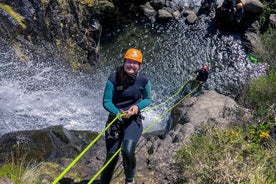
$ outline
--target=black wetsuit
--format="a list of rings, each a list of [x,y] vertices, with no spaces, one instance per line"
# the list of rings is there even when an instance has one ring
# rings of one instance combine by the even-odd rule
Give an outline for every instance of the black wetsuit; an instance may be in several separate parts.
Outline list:
[[[194,71],[194,73],[198,73],[198,76],[197,74],[196,80],[197,80],[201,82],[206,82],[208,78],[208,71],[206,71],[208,70],[198,69]]]
[[[107,125],[114,119],[119,112],[119,110],[128,110],[132,106],[137,104],[139,111],[138,115],[134,115],[127,119],[118,120],[112,124],[110,128],[106,131],[105,136],[107,153],[106,158],[107,162],[121,146],[122,150],[123,160],[126,178],[126,181],[132,181],[135,175],[136,165],[135,152],[135,148],[138,141],[141,135],[143,130],[142,117],[140,111],[141,110],[150,104],[151,97],[150,94],[150,83],[146,75],[141,73],[134,77],[126,76],[128,79],[123,82],[118,82],[118,73],[112,73],[107,82],[103,98],[104,108],[110,112],[109,119],[108,117]],[[115,168],[118,158],[118,154],[109,164],[105,169],[102,174],[100,184],[109,184],[112,178],[114,168]]]

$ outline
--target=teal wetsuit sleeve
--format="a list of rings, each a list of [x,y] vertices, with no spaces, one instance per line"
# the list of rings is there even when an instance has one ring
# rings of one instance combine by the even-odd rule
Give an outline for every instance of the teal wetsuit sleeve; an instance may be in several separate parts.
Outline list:
[[[150,104],[151,100],[151,86],[150,82],[148,82],[145,87],[143,91],[143,98],[137,105],[139,109],[140,110],[144,109],[146,107]]]
[[[115,106],[112,101],[113,98],[114,86],[111,81],[108,80],[106,84],[105,91],[104,89],[103,101],[103,105],[105,109],[111,113],[116,116],[119,112],[119,109],[115,107]]]

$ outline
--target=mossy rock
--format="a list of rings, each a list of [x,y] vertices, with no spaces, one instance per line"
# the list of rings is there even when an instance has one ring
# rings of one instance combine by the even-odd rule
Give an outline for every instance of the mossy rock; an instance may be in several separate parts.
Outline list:
[[[97,133],[86,131],[70,131],[66,129],[61,126],[56,126],[41,130],[27,131],[15,132],[3,135],[0,139],[0,163],[9,160],[16,158],[20,159],[24,157],[26,160],[35,161],[55,160],[64,157],[73,158],[83,150],[89,143],[89,141],[93,140],[97,135]]]

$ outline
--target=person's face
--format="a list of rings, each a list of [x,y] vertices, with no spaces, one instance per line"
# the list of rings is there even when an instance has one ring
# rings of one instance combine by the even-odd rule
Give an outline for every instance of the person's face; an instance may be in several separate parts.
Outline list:
[[[124,71],[129,75],[136,75],[138,72],[140,68],[140,63],[136,61],[132,60],[126,59],[124,63]]]

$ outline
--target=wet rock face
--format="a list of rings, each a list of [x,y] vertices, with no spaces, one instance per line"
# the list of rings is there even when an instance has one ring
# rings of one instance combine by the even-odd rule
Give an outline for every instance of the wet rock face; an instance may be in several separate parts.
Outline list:
[[[38,44],[42,40],[46,40],[55,43],[65,43],[76,50],[81,49],[87,54],[87,61],[81,61],[93,63],[97,58],[99,44],[102,28],[99,22],[94,17],[96,14],[93,8],[87,4],[74,1],[42,1],[20,0],[12,1],[6,0],[1,2],[0,11],[1,27],[0,32],[1,37],[13,41],[17,41],[17,36],[23,35],[25,39],[34,44]],[[104,13],[105,8],[111,8],[106,6],[102,7]]]
[[[219,94],[214,91],[210,91],[206,90],[203,94],[198,97],[191,97],[183,102],[172,111],[172,116],[173,122],[171,127],[175,127],[178,124],[190,124],[194,127],[198,127],[202,124],[207,123],[209,124],[208,120],[212,120],[212,126],[215,126],[219,128],[226,128],[234,124],[241,124],[244,122],[250,122],[251,118],[252,118],[248,109],[243,108],[238,106],[236,102],[232,99],[223,95]]]
[[[0,139],[0,156],[0,164],[8,160],[11,160],[14,155],[16,159],[17,158],[25,157],[27,160],[40,162],[45,161],[54,161],[58,160],[62,158],[73,158],[81,152],[89,143],[90,139],[92,140],[96,137],[96,133],[90,132],[86,132],[70,131],[60,126],[56,126],[45,129],[29,131],[16,132],[3,135]],[[103,151],[103,149],[97,148],[97,150]]]
[[[16,38],[23,36],[26,42],[34,47],[39,44],[43,46],[41,42],[46,41],[65,49],[64,55],[68,57],[69,62],[88,63],[93,66],[98,61],[100,41],[103,26],[105,26],[105,31],[110,31],[110,29],[115,28],[128,22],[133,21],[133,17],[138,16],[139,6],[140,3],[144,3],[146,1],[136,1],[136,0],[124,2],[120,1],[111,1],[107,0],[99,1],[94,1],[54,0],[41,1],[25,0],[17,0],[13,1],[7,0],[3,0],[0,4],[0,37],[14,44],[21,41]],[[23,48],[27,50],[31,48]],[[68,56],[68,52],[72,54]],[[71,58],[75,56],[72,60]]]
[[[19,23],[15,21],[11,15],[6,11],[2,8],[6,8],[4,6],[0,6],[1,7],[0,10],[0,29],[1,37],[6,39],[15,37],[18,33],[19,30],[21,29]]]
[[[8,0],[3,0],[0,7],[1,25],[8,28],[12,26],[14,28],[19,27],[25,36],[29,36],[32,40],[36,38],[52,40],[57,39],[63,39],[72,38],[85,48],[93,47],[97,46],[98,40],[102,29],[101,24],[105,24],[107,20],[107,24],[111,23],[118,25],[119,23],[113,21],[115,20],[119,21],[125,19],[126,14],[136,14],[138,5],[135,4],[135,1],[126,2],[114,1],[115,5],[109,1],[100,1],[89,3],[85,1],[61,1],[53,0],[43,1],[21,0],[10,1]],[[20,28],[20,22],[18,22],[11,11],[6,9],[11,9],[17,16],[23,18],[22,22],[27,28]],[[0,30],[3,35],[6,30]],[[7,33],[10,29],[6,29]],[[86,40],[86,44],[82,43]],[[7,7],[9,8],[4,8],[3,6]]]
[[[6,163],[9,161],[20,161],[22,158],[25,163],[42,163],[46,162],[51,165],[56,163],[59,165],[57,172],[53,175],[43,174],[41,177],[41,181],[47,180],[47,184],[51,182],[84,150],[97,135],[97,133],[86,131],[71,131],[66,129],[61,126],[52,127],[40,130],[27,131],[15,132],[3,135],[0,139],[0,164]],[[72,170],[77,173],[81,178],[86,179],[91,177],[91,175],[98,172],[98,168],[102,167],[105,159],[105,148],[104,139],[102,136],[83,156],[74,167]],[[4,177],[0,182],[7,182]],[[51,166],[47,168],[51,170]],[[68,179],[70,182],[72,179]]]

